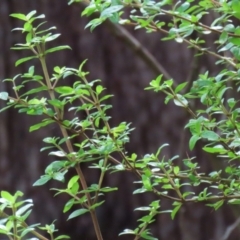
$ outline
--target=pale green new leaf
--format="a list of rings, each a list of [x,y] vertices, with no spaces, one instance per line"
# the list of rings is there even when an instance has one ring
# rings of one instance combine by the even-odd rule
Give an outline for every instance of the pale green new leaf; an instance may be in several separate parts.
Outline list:
[[[179,94],[175,94],[177,95],[177,100],[175,97],[174,100],[175,105],[179,106],[184,107],[188,106],[188,102],[186,98],[183,96]]]
[[[14,14],[10,14],[10,16],[24,21],[27,21],[27,17],[23,14],[19,13],[12,13]]]
[[[113,6],[112,6],[103,10],[101,13],[100,17],[103,18],[108,18],[112,16],[114,12],[115,13],[119,11],[123,8],[123,5],[115,5]]]
[[[0,92],[0,99],[2,100],[6,100],[4,101],[8,100],[8,93],[6,92]]]
[[[69,46],[65,45],[63,46],[59,46],[51,48],[45,51],[45,55],[46,54],[54,52],[63,50],[68,49],[72,50],[71,49]]]
[[[84,208],[76,210],[73,212],[72,212],[68,218],[69,221],[71,219],[77,217],[86,213],[90,211],[89,210]]]

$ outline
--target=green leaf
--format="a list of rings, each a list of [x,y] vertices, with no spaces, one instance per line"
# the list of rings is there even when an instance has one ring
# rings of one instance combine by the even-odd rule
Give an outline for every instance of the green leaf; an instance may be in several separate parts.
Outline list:
[[[233,54],[236,59],[239,60],[240,60],[240,47],[234,46],[234,47],[230,49],[232,50],[230,50]]]
[[[118,190],[118,188],[114,187],[115,188],[111,187],[103,187],[105,188],[101,188],[100,191],[101,192],[109,192]]]
[[[163,187],[161,188],[166,189],[173,189],[173,186],[170,184],[165,184],[161,186]]]
[[[30,20],[32,17],[33,16],[38,12],[35,10],[32,11],[26,15],[27,20]]]
[[[235,204],[240,205],[240,199],[232,199],[227,202],[230,204]]]
[[[190,3],[186,1],[187,2],[184,2],[181,6],[176,9],[176,11],[181,13],[186,11],[190,6]]]
[[[119,23],[120,17],[119,18],[119,13],[115,12],[115,14],[114,12],[110,18],[109,16],[109,20],[114,23]]]
[[[0,99],[5,101],[8,100],[8,93],[6,92],[0,92]]]
[[[146,188],[140,188],[135,190],[134,189],[133,194],[138,194],[143,193],[147,191]]]
[[[232,108],[236,105],[237,102],[236,101],[234,98],[229,98],[227,101],[229,107]]]
[[[105,89],[100,85],[99,84],[96,88],[96,91],[98,95]]]
[[[219,41],[220,45],[221,44],[227,43],[226,42],[228,39],[228,33],[225,31],[223,31],[220,36]]]
[[[11,104],[1,109],[0,108],[0,113],[11,107],[15,105],[15,103]]]
[[[10,202],[13,203],[15,202],[15,200],[14,196],[9,193],[10,192],[5,191],[1,191],[1,197]]]
[[[151,236],[149,232],[147,231],[149,230],[146,230],[144,231],[140,234],[141,238],[141,239],[152,240],[159,240],[156,238]]]
[[[175,206],[171,213],[171,219],[173,220],[177,212],[178,212],[182,205],[182,203],[176,202],[174,202],[173,205],[175,205]]]
[[[40,177],[41,178],[37,180],[33,185],[34,186],[39,186],[43,185],[49,181],[50,179],[51,181],[51,177],[48,175],[44,175]]]
[[[10,14],[10,16],[21,20],[26,21],[28,20],[26,16],[24,14],[16,13],[12,13],[14,14]]]
[[[99,101],[100,102],[101,102],[114,96],[115,95],[106,95],[102,97]]]
[[[188,83],[189,82],[185,82],[180,84],[176,87],[175,92],[176,93],[177,93],[181,91]]]
[[[177,98],[178,99],[174,98],[174,101],[175,105],[179,106],[184,107],[188,106],[188,102],[186,98],[179,94],[176,94]]]
[[[24,214],[21,216],[21,220],[25,221],[29,216],[31,214],[32,210],[31,208],[30,210],[29,210]],[[22,236],[24,236],[24,230],[21,235]]]
[[[51,35],[46,38],[45,37],[45,42],[53,41],[54,40],[60,36],[60,34],[54,34],[52,35]]]
[[[105,21],[105,18],[96,18],[92,20],[85,26],[85,29],[89,27],[90,27],[90,31],[93,31],[94,29],[95,28]]]
[[[224,204],[224,200],[220,200],[220,201],[215,202],[217,203],[210,204],[206,204],[206,206],[208,206],[212,207],[216,210],[217,210]],[[229,204],[229,201],[228,202]]]
[[[202,138],[205,138],[209,140],[210,141],[217,141],[219,139],[219,135],[212,131],[203,131],[201,135]]]
[[[76,183],[78,181],[79,177],[77,174],[76,176],[74,176],[69,180],[67,188],[70,189],[71,189],[75,182]]]
[[[72,50],[71,49],[69,46],[65,45],[63,46],[59,46],[51,48],[45,51],[45,55],[46,54],[54,52],[63,50],[68,49]]]
[[[48,137],[46,138],[45,139],[44,137],[43,142],[50,144],[55,144],[57,139],[56,138]]]
[[[66,235],[63,235],[59,236],[53,239],[57,240],[66,239],[70,239],[70,237]]]
[[[171,79],[164,81],[164,84],[162,84],[169,88],[173,85],[173,81],[174,80]]]
[[[91,209],[95,209],[101,205],[106,201],[104,200],[102,201],[94,204],[89,208]]]
[[[16,60],[15,66],[18,66],[23,63],[30,60],[37,58],[37,56],[30,56],[32,57],[28,57],[22,58],[17,61]]]
[[[198,135],[194,135],[190,138],[189,142],[189,146],[190,150],[194,150],[193,149],[196,143],[200,138]]]
[[[18,197],[22,197],[24,195],[21,191],[17,191],[14,195],[14,198],[17,199]],[[27,200],[26,199],[26,201],[27,201]]]
[[[53,151],[55,152],[50,152],[49,155],[53,155],[59,157],[64,157],[67,155],[62,151]]]
[[[232,3],[232,8],[234,12],[233,14],[236,18],[240,19],[240,1],[238,0],[233,0],[231,1]]]
[[[74,92],[73,88],[72,88],[68,86],[59,86],[61,87],[56,87],[55,90],[57,93],[64,94],[73,94]]]
[[[235,45],[240,46],[240,39],[236,37],[231,37],[229,40],[229,42],[233,43]]]
[[[152,189],[152,185],[149,177],[145,175],[142,175],[142,181],[143,185],[146,190],[151,191]]]
[[[114,5],[116,6],[111,6],[107,8],[102,11],[100,17],[103,18],[108,18],[114,15],[112,14],[115,13],[119,11],[123,8],[123,5]]]
[[[48,100],[48,103],[52,104],[51,105],[56,107],[60,109],[64,106],[64,103],[61,101],[57,99],[52,99],[54,100]]]
[[[83,15],[89,16],[95,12],[97,11],[96,5],[94,4],[87,6],[82,13],[81,16],[85,16]]]
[[[30,132],[35,131],[52,123],[56,121],[49,119],[47,120],[46,120],[42,122],[31,126],[29,130]]]
[[[129,234],[136,235],[137,232],[130,229],[123,229],[125,230],[118,235],[121,236],[119,235]]]
[[[44,147],[40,149],[40,152],[50,149],[54,148],[54,146],[47,146],[49,147]]]
[[[148,206],[146,207],[139,207],[134,209],[134,211],[149,211],[152,209]]]
[[[33,18],[36,19],[40,19],[45,18],[45,15],[43,14],[40,15]],[[42,22],[44,23],[40,23],[37,27],[37,28],[41,26],[43,24],[47,22]],[[56,29],[56,27],[51,27],[53,28],[49,28],[52,29]],[[43,31],[42,30],[42,32],[43,32]],[[38,31],[38,33],[39,33],[39,32]]]
[[[66,169],[65,171],[61,172],[57,172],[52,175],[52,177],[53,179],[58,181],[63,182],[65,181],[65,175],[67,171]]]
[[[45,86],[40,86],[42,87],[34,88],[28,91],[22,95],[21,94],[22,97],[25,96],[36,93],[48,90],[49,89]]]
[[[75,211],[71,213],[67,220],[71,219],[84,214],[88,212],[89,212],[89,210],[84,208],[76,210]]]
[[[54,72],[58,73],[58,75],[61,71],[61,68],[59,66],[55,66],[54,68]]]
[[[27,22],[25,23],[23,29],[24,27],[24,31],[22,32],[29,32],[27,33],[31,32],[31,31],[33,28],[32,24],[29,22]],[[27,36],[27,41],[28,39],[27,43],[30,39],[30,36],[31,35]],[[31,39],[32,41],[32,36]]]
[[[159,155],[164,147],[168,146],[170,145],[166,143],[162,145],[158,148],[158,149],[156,153],[156,157],[157,159]]]
[[[27,210],[33,206],[33,205],[34,204],[31,203],[27,204],[17,210],[16,213],[17,216],[22,216]]]
[[[175,166],[173,169],[174,174],[177,175],[178,174],[180,170],[179,166]]]
[[[63,211],[65,213],[71,209],[74,204],[75,200],[73,198],[69,200],[65,205]]]
[[[203,147],[203,150],[210,153],[218,153],[223,154],[227,152],[227,149],[226,151],[222,145],[217,145],[213,147]]]

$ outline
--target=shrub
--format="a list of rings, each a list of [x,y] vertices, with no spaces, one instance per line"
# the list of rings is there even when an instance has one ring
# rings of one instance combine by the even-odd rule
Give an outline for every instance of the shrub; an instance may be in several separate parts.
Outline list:
[[[186,157],[179,166],[176,155],[167,160],[162,154],[162,150],[167,144],[160,146],[156,153],[150,153],[140,157],[135,153],[127,153],[124,147],[129,141],[129,134],[133,129],[130,123],[123,122],[116,126],[110,126],[108,111],[111,106],[105,101],[113,96],[106,94],[100,80],[88,80],[83,61],[77,69],[65,66],[56,66],[49,71],[46,56],[55,52],[70,49],[70,46],[55,46],[47,49],[47,43],[58,38],[59,34],[51,33],[55,28],[43,29],[43,15],[36,15],[36,10],[27,14],[15,13],[10,16],[22,20],[24,26],[14,29],[21,31],[25,36],[25,43],[18,43],[11,49],[18,50],[30,50],[32,55],[16,60],[16,66],[34,59],[38,59],[42,69],[42,75],[36,74],[34,65],[30,67],[28,72],[19,74],[12,78],[6,79],[13,87],[14,96],[10,96],[7,92],[0,92],[0,99],[7,101],[7,106],[1,110],[13,107],[30,116],[42,116],[42,121],[30,127],[30,132],[38,130],[51,124],[56,124],[61,132],[62,136],[49,136],[43,139],[46,146],[41,151],[47,150],[56,159],[48,165],[43,174],[32,186],[40,186],[51,180],[66,182],[64,189],[52,188],[57,194],[66,194],[70,197],[63,209],[63,213],[70,212],[68,219],[79,217],[83,214],[90,214],[97,239],[103,239],[96,211],[104,202],[104,195],[112,191],[117,191],[117,187],[104,186],[103,181],[107,172],[128,171],[137,176],[139,180],[133,194],[143,194],[149,191],[156,195],[151,204],[134,209],[147,213],[138,220],[138,227],[134,229],[126,229],[119,235],[132,234],[134,239],[155,239],[148,228],[158,214],[169,213],[173,219],[183,204],[202,202],[217,211],[224,203],[233,204],[240,204],[240,170],[238,165],[240,132],[238,99],[234,97],[239,91],[240,29],[236,23],[240,16],[240,3],[234,0],[230,1],[223,0],[217,1],[204,0],[196,3],[191,0],[174,3],[170,0],[156,1],[129,1],[82,1],[87,5],[81,15],[94,16],[86,26],[92,30],[105,21],[131,26],[137,29],[144,29],[147,33],[160,32],[165,34],[163,41],[174,40],[197,50],[196,57],[203,54],[212,55],[221,68],[220,72],[214,75],[208,72],[202,73],[192,82],[184,82],[179,85],[165,73],[150,81],[150,85],[145,89],[165,94],[165,104],[172,102],[190,115],[185,127],[191,134],[189,141],[189,150],[193,150],[197,142],[202,141],[203,151],[223,162],[221,170],[215,170],[210,173],[201,172],[201,167],[195,158]],[[25,222],[31,212],[32,200],[18,200],[24,194],[18,191],[14,194],[1,190],[0,211],[2,218],[0,225],[0,234],[5,234],[10,239],[23,239],[31,233],[39,239],[47,239],[35,229],[45,230],[52,239],[68,239],[67,235],[53,236],[55,230],[54,223],[41,227],[37,224],[29,226]],[[99,176],[98,180],[88,185],[82,168],[83,162],[90,168],[94,168]],[[213,49],[205,47],[205,34],[212,34],[216,35]],[[172,209],[161,209],[161,198],[165,198],[172,202]],[[207,25],[203,23],[206,14],[215,14],[214,22]],[[32,81],[38,85],[25,93],[24,86]],[[76,79],[72,85],[66,85],[62,80],[69,77]],[[66,175],[72,167],[76,173],[67,180]],[[73,112],[71,120],[65,115],[67,111]],[[190,186],[196,191],[188,191],[186,186]],[[72,206],[78,206],[78,210],[72,210]],[[84,118],[77,117],[84,112]],[[73,0],[68,4],[81,1]]]

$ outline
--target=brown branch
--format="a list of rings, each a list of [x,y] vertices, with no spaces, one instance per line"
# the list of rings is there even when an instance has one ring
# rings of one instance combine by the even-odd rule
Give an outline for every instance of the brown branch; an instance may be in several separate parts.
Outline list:
[[[125,41],[132,50],[137,53],[137,54],[148,66],[152,71],[158,75],[163,73],[164,78],[168,79],[172,79],[171,75],[168,72],[149,51],[149,50],[142,45],[138,40],[123,27],[119,25],[115,24],[110,21],[106,21],[108,26],[115,35],[117,37]]]

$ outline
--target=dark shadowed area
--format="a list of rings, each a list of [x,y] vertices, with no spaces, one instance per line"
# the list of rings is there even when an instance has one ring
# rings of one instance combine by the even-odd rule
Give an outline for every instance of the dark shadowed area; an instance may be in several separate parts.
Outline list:
[[[17,20],[10,18],[9,14],[17,12],[27,13],[33,10],[37,10],[39,14],[45,13],[48,26],[56,26],[61,36],[55,43],[59,45],[68,45],[73,49],[52,54],[48,58],[49,69],[58,66],[78,67],[83,60],[88,59],[85,69],[90,72],[89,79],[101,79],[108,92],[115,96],[108,102],[114,106],[108,114],[112,116],[111,125],[116,125],[123,121],[130,122],[135,129],[131,135],[131,142],[125,147],[129,151],[141,155],[154,152],[165,142],[171,145],[164,150],[166,158],[180,155],[179,162],[188,155],[193,156],[201,163],[202,172],[210,172],[213,167],[221,168],[220,164],[206,154],[201,153],[201,143],[198,144],[198,149],[191,153],[188,147],[189,132],[182,130],[188,119],[188,114],[174,104],[164,105],[164,95],[143,90],[151,80],[161,73],[159,68],[147,60],[142,50],[143,46],[152,54],[157,62],[170,76],[177,83],[196,80],[199,73],[209,71],[210,75],[219,71],[210,57],[203,56],[194,59],[195,50],[189,49],[184,45],[173,42],[161,42],[161,33],[147,34],[143,31],[126,28],[127,34],[138,40],[141,44],[133,46],[130,42],[126,41],[121,29],[107,22],[90,33],[89,29],[84,29],[89,19],[80,17],[82,6],[78,4],[68,6],[67,0],[0,0],[0,80],[14,76],[19,73],[24,72],[34,63],[40,74],[40,66],[38,62],[31,62],[14,67],[15,60],[29,53],[13,51],[9,48],[16,43],[24,41],[23,36],[17,32],[10,31],[20,24]],[[57,226],[60,232],[70,235],[71,239],[96,240],[90,217],[86,214],[77,219],[66,221],[68,214],[62,213],[62,208],[67,200],[66,196],[54,196],[54,192],[48,189],[54,187],[62,187],[61,183],[53,182],[42,187],[32,187],[32,185],[43,173],[50,160],[46,152],[40,153],[39,149],[44,146],[42,139],[52,134],[58,135],[58,129],[53,126],[29,134],[29,125],[36,123],[39,119],[19,114],[16,109],[10,109],[0,114],[0,189],[14,192],[19,189],[25,193],[25,198],[32,198],[34,202],[34,210],[29,220],[32,223],[50,223],[57,219]],[[152,225],[152,231],[157,238],[163,240],[219,240],[226,230],[237,219],[236,212],[240,210],[225,206],[216,212],[198,203],[184,206],[173,222],[168,214],[161,214]],[[136,221],[140,215],[132,209],[148,204],[157,197],[152,195],[131,195],[135,187],[132,182],[136,179],[134,174],[120,172],[106,177],[104,184],[119,187],[119,192],[106,194],[106,202],[97,212],[103,232],[103,236],[105,240],[117,239],[118,234],[125,228],[133,229],[137,226]],[[96,171],[85,168],[89,184],[97,179]],[[11,84],[0,81],[0,91],[11,91]],[[168,209],[172,203],[161,198],[161,205],[164,210]],[[231,235],[231,240],[237,240],[240,233],[238,228]],[[118,238],[124,240],[133,239],[129,236],[125,235]],[[211,45],[214,39],[208,39],[207,44]],[[0,101],[0,107],[4,106],[5,102]]]

